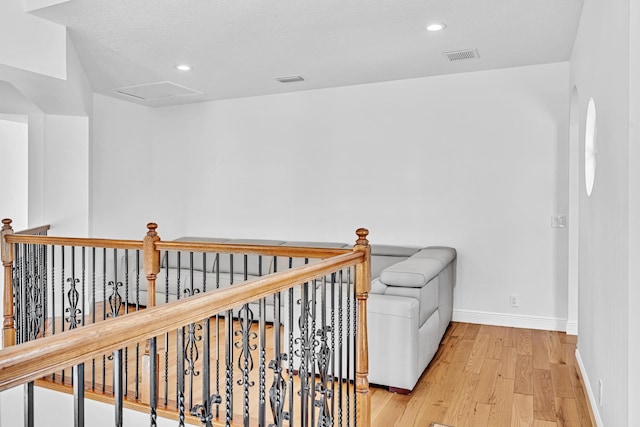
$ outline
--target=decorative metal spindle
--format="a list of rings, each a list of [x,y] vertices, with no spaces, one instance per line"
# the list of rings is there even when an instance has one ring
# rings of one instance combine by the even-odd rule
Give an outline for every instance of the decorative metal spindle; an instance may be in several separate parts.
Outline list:
[[[42,326],[42,336],[44,337],[46,333],[48,317],[48,297],[47,292],[48,294],[47,267],[47,245],[40,245],[41,251],[40,266],[40,270],[42,273],[42,308],[43,317]],[[46,235],[46,233],[43,234]]]
[[[56,333],[55,310],[55,296],[56,292],[55,285],[55,246],[52,246],[51,251],[51,284],[52,288],[51,297],[51,302],[52,318],[54,319],[52,322],[52,335]],[[56,376],[55,371],[52,375],[52,379],[55,381]]]
[[[339,392],[338,416],[339,420],[339,426],[343,427],[343,383],[344,379],[343,374],[343,282],[343,271],[340,269],[339,276],[339,285],[338,308],[338,328],[339,332],[338,347],[338,379],[340,386],[338,390]]]
[[[350,270],[347,270],[347,362],[347,369],[346,378],[347,382],[346,395],[346,423],[349,427],[351,423],[351,402],[350,398],[351,394],[350,392],[351,368],[351,329],[351,289]],[[353,381],[354,385],[355,387],[355,381]]]
[[[83,427],[85,424],[84,386],[84,379],[85,375],[84,370],[84,364],[82,363],[73,367],[74,400],[74,427]]]
[[[62,266],[61,271],[61,301],[62,305],[61,310],[61,317],[64,318],[65,308],[65,288],[64,284],[65,280],[65,246],[61,246],[61,262]],[[62,384],[65,382],[65,370],[63,369],[61,373]],[[65,323],[63,320],[61,323],[61,331],[64,332],[65,330]]]
[[[212,409],[214,404],[218,406],[221,401],[221,396],[217,393],[210,396],[210,340],[209,336],[210,330],[210,321],[208,317],[207,319],[203,320],[204,339],[203,346],[203,386],[202,393],[203,403],[192,407],[190,412],[192,416],[197,416],[203,425],[205,427],[212,427],[213,412]]]
[[[233,310],[228,310],[226,313],[225,324],[226,328],[225,341],[225,366],[226,380],[225,384],[226,406],[226,412],[225,416],[227,425],[230,425],[231,420],[233,420],[233,349],[234,348],[233,343]],[[230,264],[230,286],[232,286],[234,282],[233,254],[229,254]]]
[[[317,330],[317,334],[320,338],[320,347],[317,354],[317,362],[319,378],[319,382],[315,386],[315,390],[320,396],[319,400],[315,400],[315,406],[319,408],[317,427],[328,427],[333,425],[333,414],[329,405],[329,400],[333,401],[333,396],[332,391],[329,387],[329,367],[333,359],[331,350],[328,341],[328,334],[333,332],[332,327],[327,325],[327,294],[326,277],[321,278],[321,327]]]
[[[259,381],[259,396],[258,423],[259,427],[266,427],[266,347],[266,321],[265,317],[266,307],[266,299],[262,297],[259,301]],[[260,269],[259,274],[262,275],[262,270],[261,259],[259,266]],[[276,327],[274,327],[274,333],[276,333]]]
[[[287,319],[289,327],[288,346],[288,361],[289,393],[289,413],[290,425],[295,418],[294,413],[294,359],[294,289],[289,287],[288,294],[288,319]],[[293,268],[293,258],[289,257],[289,269]]]
[[[107,249],[103,247],[103,264],[102,268],[103,280],[103,291],[102,295],[103,299],[102,303],[103,309],[103,320],[107,320],[107,314],[106,310],[107,302],[107,265]],[[106,390],[106,355],[102,355],[102,393],[104,394]]]
[[[196,335],[198,331],[202,330],[202,325],[193,323],[188,326],[187,342],[184,351],[184,355],[186,366],[185,375],[188,375],[189,381],[189,408],[193,407],[193,397],[194,377],[198,376],[199,372],[195,370],[195,364],[199,357],[197,344],[203,337]],[[189,275],[190,273],[190,287],[184,291],[187,297],[192,296],[200,292],[200,290],[194,287],[194,273],[193,252],[190,252]]]
[[[317,280],[313,279],[312,284],[311,309],[311,329],[310,333],[311,345],[310,349],[311,355],[311,384],[310,388],[311,398],[310,402],[311,416],[311,426],[315,426],[315,412],[314,408],[316,404],[316,363],[317,359],[316,348],[317,345],[316,336],[318,334],[317,329]]]
[[[82,277],[81,282],[82,287],[81,288],[81,309],[80,311],[82,316],[80,321],[83,327],[86,323],[85,317],[86,310],[85,312],[86,289],[86,247],[82,246],[82,258],[81,267],[82,271],[81,276]],[[83,375],[84,373],[84,365],[83,367]]]
[[[216,341],[215,345],[216,353],[216,395],[220,396],[220,316],[217,312],[215,316],[216,332]],[[214,264],[214,270],[216,273],[216,289],[219,289],[220,285],[220,271],[219,265],[220,261],[220,257],[219,253],[216,253]],[[219,408],[221,402],[217,402],[216,407],[216,413],[215,417],[219,419]]]
[[[309,413],[308,402],[309,384],[308,386],[309,377],[308,368],[310,348],[309,337],[309,321],[308,317],[309,307],[308,301],[309,283],[305,282],[302,286],[302,297],[300,301],[301,307],[301,315],[299,321],[300,325],[301,337],[296,339],[300,344],[300,366],[299,370],[300,384],[300,389],[299,393],[301,401],[301,419],[303,427],[307,426]]]
[[[136,312],[138,312],[140,308],[140,295],[139,291],[140,267],[140,251],[136,249],[135,268],[135,302]],[[139,343],[136,343],[135,376],[135,399],[139,399],[140,393],[139,387],[140,369],[140,347]],[[149,358],[154,360],[156,374],[158,371],[157,362],[157,358]],[[157,405],[157,388],[151,389],[155,391],[156,403]],[[156,388],[157,386],[157,379],[154,374],[152,381],[156,382]],[[148,354],[157,354],[155,351]],[[156,344],[154,336],[154,347]]]
[[[92,323],[96,323],[96,318],[95,314],[96,308],[96,248],[93,246],[92,251],[91,260],[92,267],[91,269],[92,273],[91,286],[91,301],[92,307],[91,311],[92,319]],[[96,363],[95,358],[92,358],[91,375],[91,389],[95,391],[95,382],[96,378],[95,375],[96,367]]]
[[[331,329],[331,348],[330,352],[331,356],[331,372],[330,376],[331,388],[331,414],[335,420],[335,386],[336,382],[335,355],[335,309],[336,311],[335,302],[335,298],[336,274],[335,272],[331,274],[331,311],[330,315]]]
[[[184,427],[185,413],[185,363],[183,351],[184,351],[184,338],[185,334],[184,327],[177,329],[177,396],[178,416],[179,426]]]
[[[80,282],[80,280],[75,278],[75,272],[76,268],[75,263],[75,252],[76,246],[71,246],[71,277],[67,278],[67,283],[69,283],[69,290],[67,294],[67,297],[69,301],[69,306],[64,311],[69,315],[64,319],[69,325],[69,329],[76,329],[80,323],[78,316],[82,314],[78,307],[80,295],[77,290],[77,286]]]
[[[168,389],[169,367],[169,355],[168,351],[169,347],[169,334],[165,332],[164,359],[165,359],[164,366],[164,405],[167,406],[168,404]],[[169,270],[168,265],[169,255],[169,251],[165,251],[164,258],[167,262],[164,268],[165,270],[165,303],[169,303]]]
[[[357,332],[358,312],[357,307],[358,301],[356,295],[356,288],[354,284],[353,289],[352,301],[353,307],[353,346],[354,350],[353,371],[354,380],[353,381],[353,392],[352,396],[353,402],[353,410],[354,424],[357,424],[357,405],[356,378],[356,360],[358,352],[357,341]],[[351,267],[348,271],[349,278],[351,274]],[[355,277],[355,271],[354,274]]]
[[[271,407],[274,423],[269,427],[282,427],[285,420],[291,420],[289,413],[284,410],[287,400],[287,384],[282,375],[283,369],[283,361],[287,361],[287,354],[282,352],[282,345],[279,331],[281,322],[281,296],[279,292],[274,295],[274,303],[273,307],[274,311],[274,359],[270,361],[269,368],[273,370],[273,382],[269,392]]]
[[[116,427],[121,427],[123,422],[123,391],[122,360],[123,353],[121,349],[113,352],[113,388],[115,412],[115,423]]]
[[[24,427],[34,427],[34,382],[30,382],[25,385],[24,410]]]
[[[149,357],[149,364],[150,375],[149,388],[150,386],[149,395],[150,417],[150,424],[152,427],[156,427],[157,417],[158,392],[157,377],[158,368],[157,363],[157,357]],[[156,343],[156,337],[149,338],[149,354],[153,355],[157,354]],[[136,390],[136,396],[138,393]]]

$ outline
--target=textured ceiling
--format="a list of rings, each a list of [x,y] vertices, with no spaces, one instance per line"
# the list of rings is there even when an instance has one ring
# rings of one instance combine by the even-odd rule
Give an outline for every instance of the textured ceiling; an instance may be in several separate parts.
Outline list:
[[[453,73],[565,61],[569,60],[584,0],[234,0],[70,0],[57,5],[32,11],[36,15],[66,25],[95,91],[150,106],[157,106],[413,78]],[[142,100],[116,93],[120,87],[170,82],[203,94]],[[451,62],[443,52],[477,48],[480,58]],[[432,34],[424,29],[427,24],[436,21],[446,22],[446,31]],[[305,81],[286,84],[275,81],[276,76],[302,75]],[[173,67],[184,62],[194,66],[191,72],[180,72]]]

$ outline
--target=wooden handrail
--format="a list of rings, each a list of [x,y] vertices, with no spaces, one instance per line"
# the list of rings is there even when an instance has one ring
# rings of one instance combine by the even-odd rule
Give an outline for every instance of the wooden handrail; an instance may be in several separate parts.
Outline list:
[[[156,249],[163,250],[201,252],[233,253],[254,254],[270,256],[276,256],[300,258],[326,258],[352,252],[352,249],[348,248],[343,249],[339,248],[322,248],[306,247],[284,246],[251,245],[245,244],[202,242],[168,241],[156,242]]]
[[[15,234],[24,235],[37,235],[40,233],[50,230],[51,226],[48,224],[44,225],[30,228],[25,230],[15,232]]]
[[[212,315],[290,288],[298,284],[310,281],[341,269],[365,263],[368,256],[368,250],[355,250],[328,259],[255,279],[226,288],[212,291],[100,322],[59,334],[49,336],[5,349],[0,351],[0,391],[35,380],[49,374],[78,364],[92,358],[176,329],[190,323],[198,322]]]
[[[131,240],[118,240],[108,239],[86,238],[55,237],[53,236],[27,235],[19,235],[13,234],[6,236],[7,243],[13,244],[17,243],[28,244],[46,245],[69,246],[78,246],[117,249],[127,249],[134,250],[143,248],[143,241]]]

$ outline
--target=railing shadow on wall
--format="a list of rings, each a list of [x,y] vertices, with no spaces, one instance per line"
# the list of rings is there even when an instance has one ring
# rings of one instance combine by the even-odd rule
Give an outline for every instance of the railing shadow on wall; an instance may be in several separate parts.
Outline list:
[[[358,239],[352,249],[229,244],[212,241],[161,241],[155,223],[150,223],[142,241],[70,238],[46,236],[48,227],[14,233],[9,219],[3,221],[1,244],[5,286],[4,299],[3,348],[0,352],[0,391],[25,384],[25,425],[33,425],[33,385],[74,393],[74,425],[84,425],[84,397],[113,404],[115,425],[122,425],[123,407],[148,411],[152,427],[159,416],[176,420],[178,424],[284,426],[370,426],[366,302],[370,286],[370,252],[366,229],[357,230]]]

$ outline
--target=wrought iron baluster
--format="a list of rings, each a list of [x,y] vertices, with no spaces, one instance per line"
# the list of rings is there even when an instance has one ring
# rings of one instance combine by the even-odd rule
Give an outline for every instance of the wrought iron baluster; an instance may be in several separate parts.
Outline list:
[[[30,382],[25,385],[24,416],[24,427],[34,427],[34,382]]]
[[[177,396],[178,416],[179,426],[184,427],[185,413],[185,374],[184,345],[185,345],[184,338],[185,334],[184,327],[177,329]]]
[[[332,359],[332,354],[328,342],[328,334],[333,332],[331,327],[327,325],[327,296],[326,277],[321,278],[321,324],[316,333],[320,340],[320,345],[317,354],[317,362],[319,382],[315,384],[314,391],[320,395],[319,399],[314,399],[315,406],[319,408],[317,427],[330,427],[333,423],[333,416],[328,402],[332,399],[332,392],[329,386],[329,369]]]
[[[216,391],[216,395],[220,396],[220,316],[217,312],[215,316],[216,334],[215,346],[216,356]],[[216,289],[219,289],[220,285],[220,254],[216,253],[214,261],[214,269],[215,273]],[[215,417],[219,419],[219,410],[221,402],[221,398],[216,404],[216,413]]]
[[[340,386],[338,390],[339,392],[338,416],[339,422],[339,427],[343,426],[343,384],[344,379],[343,372],[343,282],[343,271],[339,270],[338,309],[338,328],[339,332],[338,347],[338,378]]]
[[[40,245],[41,251],[41,265],[40,270],[42,273],[42,311],[43,315],[42,328],[42,336],[44,337],[46,333],[48,317],[48,294],[47,267],[47,260],[48,256],[47,245]]]
[[[350,385],[351,377],[351,316],[351,289],[350,270],[347,270],[347,340],[347,368],[346,379],[347,383],[346,392],[346,422],[347,426],[351,426],[351,389]]]
[[[259,427],[266,427],[266,321],[265,317],[266,307],[266,299],[262,297],[259,301],[259,372],[259,396],[258,423]],[[261,260],[260,261],[260,270],[259,272],[262,276]],[[274,322],[274,333],[276,333],[276,326]]]
[[[358,352],[357,341],[357,325],[358,317],[357,302],[355,280],[354,276],[354,282],[352,298],[353,310],[353,346],[354,350],[353,367],[353,391],[352,395],[353,403],[353,413],[354,425],[357,424],[357,403],[356,380],[356,360]],[[348,273],[349,277],[351,274],[351,268],[349,268]],[[355,277],[355,270],[354,275]]]
[[[331,357],[331,373],[330,377],[331,389],[331,403],[332,425],[335,418],[335,392],[336,376],[335,361],[336,357],[335,350],[335,314],[336,308],[335,303],[336,293],[335,295],[336,278],[336,274],[335,272],[331,274],[331,311],[330,315],[331,319],[331,347],[330,351]]]
[[[81,278],[82,276],[81,283],[82,287],[81,290],[81,309],[80,311],[82,316],[80,321],[83,327],[86,323],[86,313],[85,309],[86,291],[86,247],[82,246],[82,258],[81,267],[82,271]],[[84,365],[83,367],[83,376],[84,374]]]
[[[94,246],[92,249],[91,266],[92,264],[91,296],[91,301],[92,307],[91,311],[92,319],[92,323],[96,323],[96,317],[95,313],[96,309],[96,249]],[[91,375],[91,389],[95,391],[95,384],[96,376],[95,378],[96,368],[96,363],[95,358],[92,358]]]
[[[61,318],[65,317],[64,316],[65,310],[65,284],[64,286],[65,278],[65,250],[66,250],[65,246],[61,246],[61,262],[62,266],[61,271]],[[61,375],[62,383],[65,383],[65,371],[63,368]],[[61,331],[64,332],[65,330],[65,322],[61,320]]]
[[[282,375],[283,369],[283,362],[287,360],[287,354],[282,352],[282,346],[280,333],[281,315],[281,295],[279,292],[274,294],[274,304],[273,302],[274,318],[273,322],[274,328],[274,359],[270,361],[269,368],[273,370],[273,382],[269,392],[271,407],[274,423],[269,427],[282,427],[285,420],[291,420],[290,415],[285,409],[287,398],[287,384]]]
[[[72,371],[74,388],[74,427],[83,427],[85,424],[84,385],[84,379],[85,375],[83,362],[80,364],[74,366]]]
[[[288,361],[289,393],[289,423],[290,425],[295,421],[294,412],[294,359],[293,354],[294,356],[294,289],[289,287],[288,294],[288,319],[287,319],[289,327],[288,346]],[[289,257],[289,269],[293,268],[293,258]]]
[[[76,329],[80,323],[78,316],[83,313],[78,308],[80,294],[77,289],[77,286],[81,281],[75,277],[76,264],[75,257],[76,250],[75,252],[76,246],[71,246],[71,277],[67,278],[67,283],[69,283],[69,290],[67,293],[67,297],[70,305],[63,311],[69,315],[65,318],[65,322],[69,324],[69,329]]]
[[[169,332],[165,333],[164,354],[164,405],[167,406],[168,404],[168,388],[169,366]],[[169,251],[165,251],[164,259],[166,260],[166,265],[164,266],[165,274],[165,303],[169,303]]]
[[[157,363],[158,359],[152,356],[149,360],[150,379],[149,384],[150,389],[149,392],[150,420],[150,425],[153,427],[157,427],[157,415],[158,393],[157,375],[158,369]],[[157,355],[157,348],[156,337],[149,338],[149,355]]]
[[[113,389],[115,412],[115,423],[116,427],[121,427],[123,424],[123,387],[122,380],[123,382],[122,367],[122,357],[123,355],[122,348],[113,352],[112,358],[113,360]]]
[[[107,320],[107,314],[106,310],[107,302],[107,249],[103,247],[103,264],[102,268],[103,280],[102,286],[103,290],[102,296],[103,316],[103,320]],[[104,394],[106,390],[106,355],[102,355],[102,393]]]
[[[140,251],[136,249],[135,264],[135,303],[136,311],[137,313],[140,309]],[[136,343],[136,351],[135,374],[135,398],[139,400],[140,393],[139,389],[140,367],[140,347],[139,343]],[[156,384],[152,390],[155,390],[155,395],[156,403],[157,405],[157,379],[155,376],[158,370],[157,359],[153,357],[155,369],[150,371],[155,374],[151,381]],[[153,353],[150,349],[150,354],[157,354],[154,349]],[[157,345],[155,336],[153,346]]]

